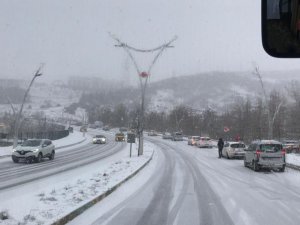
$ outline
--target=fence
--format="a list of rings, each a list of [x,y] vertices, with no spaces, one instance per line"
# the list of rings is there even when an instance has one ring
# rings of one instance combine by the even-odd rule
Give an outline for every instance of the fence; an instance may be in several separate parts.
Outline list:
[[[41,139],[46,139],[55,140],[63,138],[69,135],[69,130],[59,130],[61,131],[56,131],[38,132],[23,132],[19,134],[19,138],[20,140],[36,138]]]

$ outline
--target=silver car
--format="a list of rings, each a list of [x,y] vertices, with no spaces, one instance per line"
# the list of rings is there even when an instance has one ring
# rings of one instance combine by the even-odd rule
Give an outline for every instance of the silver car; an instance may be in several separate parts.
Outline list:
[[[175,141],[183,141],[183,134],[180,132],[174,132],[172,135],[172,140]]]
[[[166,133],[163,133],[162,138],[165,139],[172,139],[172,134],[168,132],[164,132]]]
[[[228,158],[228,159],[235,158],[244,158],[246,145],[242,142],[226,142],[222,151],[222,156]]]
[[[18,145],[14,150],[13,148],[12,157],[13,162],[17,163],[20,160],[25,160],[28,162],[34,162],[32,161],[38,162],[36,163],[41,162],[42,158],[48,158],[53,161],[55,154],[55,146],[53,145],[51,140],[45,139],[29,139],[25,141],[20,145]]]
[[[244,166],[247,167],[251,167],[254,171],[258,171],[262,168],[274,169],[278,169],[279,171],[284,172],[286,164],[285,159],[285,155],[286,153],[282,146],[281,142],[276,141],[272,140],[262,140],[260,141],[256,141],[252,142],[248,148],[245,153],[244,162]]]

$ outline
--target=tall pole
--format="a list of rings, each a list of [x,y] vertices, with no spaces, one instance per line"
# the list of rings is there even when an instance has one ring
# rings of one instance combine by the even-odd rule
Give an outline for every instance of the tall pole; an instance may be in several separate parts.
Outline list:
[[[175,47],[171,45],[177,38],[176,36],[168,42],[157,47],[150,49],[140,49],[130,46],[127,44],[123,42],[118,38],[110,34],[110,35],[118,44],[114,46],[117,47],[122,47],[128,55],[133,63],[137,73],[139,77],[141,94],[141,101],[140,112],[138,118],[138,135],[139,141],[138,152],[138,156],[143,155],[143,136],[144,124],[145,102],[145,98],[147,85],[149,77],[151,74],[152,69],[157,61],[158,59],[162,54],[165,49]],[[131,52],[133,51],[135,52],[146,53],[150,53],[157,52],[149,66],[147,72],[141,72],[141,71],[136,61]]]
[[[13,148],[15,148],[17,146],[18,142],[18,137],[20,126],[20,120],[21,118],[24,105],[25,102],[32,85],[34,81],[37,77],[42,75],[41,71],[42,67],[41,65],[35,73],[26,91],[25,92],[21,106],[17,115],[17,116],[14,128],[14,135]]]

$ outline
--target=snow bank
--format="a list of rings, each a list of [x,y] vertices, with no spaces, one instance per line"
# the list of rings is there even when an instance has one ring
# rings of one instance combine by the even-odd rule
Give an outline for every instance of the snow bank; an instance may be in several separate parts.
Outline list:
[[[0,225],[25,224],[51,224],[73,211],[94,199],[98,196],[105,193],[135,172],[151,159],[155,147],[153,144],[146,142],[144,150],[144,155],[139,157],[136,156],[137,146],[133,143],[133,153],[134,157],[129,158],[128,156],[122,158],[111,162],[105,166],[91,171],[83,176],[75,176],[67,179],[63,182],[55,183],[51,185],[44,183],[48,185],[41,186],[35,190],[30,190],[28,194],[18,190],[19,196],[14,195],[9,198],[1,200],[0,205]],[[2,213],[6,218],[1,220]],[[128,153],[129,151],[129,145],[126,146]]]
[[[300,166],[300,156],[299,154],[289,153],[291,154],[286,154],[286,163],[297,166]]]

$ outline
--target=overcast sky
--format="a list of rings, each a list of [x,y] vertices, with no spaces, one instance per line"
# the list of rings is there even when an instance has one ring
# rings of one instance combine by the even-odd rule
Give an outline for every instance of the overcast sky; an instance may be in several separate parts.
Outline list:
[[[260,0],[133,0],[0,0],[0,77],[9,77],[29,79],[40,63],[45,63],[44,74],[44,79],[56,79],[73,75],[94,76],[125,80],[128,76],[132,82],[136,77],[135,71],[123,49],[113,47],[115,43],[107,33],[112,33],[128,44],[141,48],[150,48],[158,46],[177,35],[178,39],[174,44],[175,48],[169,49],[164,53],[155,66],[152,73],[153,80],[208,71],[240,71],[251,70],[253,61],[257,62],[263,70],[277,70],[300,69],[300,59],[276,59],[269,56],[264,52],[261,42],[260,11]],[[146,69],[152,59],[153,55],[135,54],[137,60],[141,67]]]

